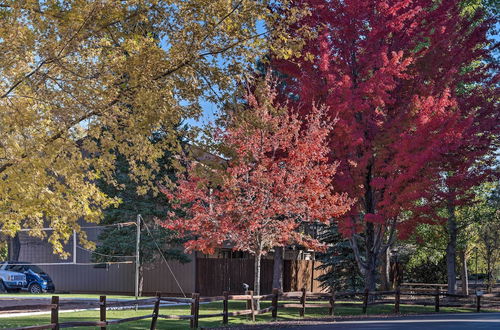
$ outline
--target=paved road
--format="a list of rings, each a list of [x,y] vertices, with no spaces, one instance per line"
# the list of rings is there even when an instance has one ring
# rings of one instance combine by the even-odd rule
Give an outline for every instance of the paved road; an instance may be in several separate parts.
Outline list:
[[[308,325],[285,328],[288,330],[292,329],[297,330],[324,330],[328,329],[337,330],[374,330],[394,330],[398,329],[409,330],[418,330],[422,329],[427,330],[464,330],[468,329],[493,330],[500,330],[500,313],[465,313],[461,314],[451,314],[411,316],[406,317],[383,319],[368,319],[356,321],[340,321],[332,323],[317,325]]]

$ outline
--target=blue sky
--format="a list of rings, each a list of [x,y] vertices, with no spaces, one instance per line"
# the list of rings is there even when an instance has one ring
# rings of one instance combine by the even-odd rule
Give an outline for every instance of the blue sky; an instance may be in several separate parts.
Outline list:
[[[205,100],[201,100],[200,103],[201,106],[203,111],[199,119],[197,120],[190,118],[185,120],[185,123],[191,126],[196,126],[200,127],[210,122],[214,122],[215,118],[216,119],[219,108],[220,107],[216,104],[212,103]]]
[[[208,101],[201,98],[200,102],[203,112],[198,120],[191,118],[185,120],[185,123],[194,126],[200,127],[204,125],[214,121],[217,117],[220,107],[220,105]],[[262,34],[266,32],[266,28],[265,21],[259,19],[256,23],[256,32],[258,35]],[[223,58],[219,58],[221,65],[223,65]]]

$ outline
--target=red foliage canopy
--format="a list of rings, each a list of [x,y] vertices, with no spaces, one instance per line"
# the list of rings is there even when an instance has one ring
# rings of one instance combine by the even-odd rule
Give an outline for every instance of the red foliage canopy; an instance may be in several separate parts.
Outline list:
[[[187,248],[212,253],[215,249],[229,242],[235,250],[247,251],[259,255],[276,246],[297,243],[310,247],[320,247],[320,243],[299,229],[300,223],[316,221],[326,222],[347,212],[353,202],[344,194],[338,194],[333,191],[332,183],[339,163],[329,161],[329,149],[325,141],[331,132],[332,125],[325,119],[323,111],[313,107],[307,117],[307,124],[298,119],[297,115],[291,115],[285,107],[274,105],[275,92],[266,87],[259,98],[253,95],[247,97],[248,109],[238,116],[227,130],[215,137],[216,143],[226,145],[231,151],[231,157],[225,166],[208,168],[203,164],[192,164],[185,179],[179,180],[174,192],[164,190],[170,200],[175,201],[178,208],[184,210],[183,217],[174,212],[170,213],[164,225],[177,231],[182,235],[192,235],[193,239],[186,244]]]
[[[492,140],[498,132],[498,80],[491,65],[487,64],[488,55],[486,33],[491,22],[483,19],[481,11],[472,17],[460,14],[459,1],[409,0],[296,0],[293,5],[310,7],[311,13],[289,29],[292,35],[309,26],[319,37],[306,42],[301,57],[288,60],[277,59],[272,62],[272,68],[284,76],[284,98],[289,99],[298,114],[307,115],[312,109],[311,104],[327,105],[331,118],[338,120],[329,141],[334,159],[340,161],[338,178],[335,182],[336,188],[359,200],[349,216],[338,224],[347,236],[365,229],[367,223],[379,224],[378,234],[383,233],[386,227],[398,224],[400,236],[408,235],[416,224],[423,221],[432,222],[437,218],[429,204],[445,198],[456,197],[481,179],[480,171],[472,165],[494,148]],[[441,189],[443,185],[453,189]]]

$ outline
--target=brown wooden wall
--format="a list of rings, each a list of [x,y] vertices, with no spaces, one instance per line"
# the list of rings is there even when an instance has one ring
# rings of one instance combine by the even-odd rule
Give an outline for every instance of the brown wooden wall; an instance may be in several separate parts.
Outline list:
[[[232,259],[200,258],[196,258],[196,291],[205,296],[210,296],[221,295],[224,290],[234,294],[244,293],[243,283],[249,284],[251,289],[253,288],[254,278],[254,259],[244,259],[236,258]],[[268,293],[272,291],[273,260],[262,259],[261,264],[261,293]]]
[[[285,260],[284,265],[283,281],[284,287],[283,286],[284,291],[298,291],[304,288],[312,292],[320,292],[327,291],[321,287],[321,282],[316,279],[321,275],[327,273],[327,270],[321,270],[315,269],[322,264],[318,261],[310,260]]]
[[[179,283],[185,293],[198,292],[205,296],[221,295],[223,291],[228,291],[234,294],[243,293],[243,283],[249,284],[253,289],[254,265],[254,259],[228,258],[224,259],[212,258],[196,258],[192,257],[193,261],[185,265],[171,260],[169,264]],[[134,275],[135,269],[133,264],[114,264],[102,269],[91,264],[74,265],[70,264],[41,265],[41,267],[53,278],[57,291],[70,292],[121,293],[134,293]],[[315,279],[323,272],[314,269],[319,265],[319,261],[299,260],[284,260],[284,291],[296,291],[304,287],[311,291],[317,292],[321,290],[320,283]],[[144,275],[144,293],[151,293],[159,291],[165,294],[180,295],[181,291],[167,266],[163,262],[153,265],[146,265]],[[52,248],[47,241],[31,237],[22,232],[20,260],[35,263],[49,263],[72,262],[72,256],[67,260],[62,260],[52,252]],[[262,259],[261,274],[261,293],[268,293],[272,291],[273,259]],[[78,248],[76,252],[77,263],[91,263],[91,252]],[[99,228],[86,230],[89,240],[96,241],[99,232]],[[73,243],[71,238],[65,247],[66,251],[71,254]]]
[[[251,289],[253,288],[254,268],[254,259],[226,259],[204,258],[196,258],[196,291],[205,296],[211,296],[220,295],[224,291],[228,291],[233,294],[239,294],[244,292],[243,283],[249,284]],[[314,269],[321,264],[317,261],[303,260],[284,260],[283,279],[284,291],[297,291],[304,287],[309,291],[318,292],[322,291],[320,282],[315,279],[326,271]],[[272,289],[273,265],[273,260],[263,259],[261,266],[261,293],[266,294],[271,293]]]
[[[44,265],[40,266],[43,270],[47,272],[53,280],[58,292],[71,292],[76,293],[80,292],[99,293],[118,293],[133,294],[134,290],[135,276],[135,268],[133,264],[112,264],[105,268],[96,268],[91,265]],[[146,294],[153,294],[158,291],[168,294],[176,295],[180,295],[181,291],[165,263],[159,263],[154,265],[145,265],[143,291]],[[194,283],[195,281],[195,266],[194,262],[183,264],[176,261],[169,261],[169,265],[176,276],[180,286],[185,293],[189,294],[195,291]]]
[[[107,267],[99,267],[95,265],[85,263],[91,263],[91,252],[78,248],[76,252],[76,259],[79,264],[67,264],[73,260],[71,255],[68,260],[61,260],[59,256],[53,254],[52,247],[47,241],[21,233],[20,237],[21,241],[20,261],[42,264],[40,267],[50,275],[58,292],[120,293],[133,294],[135,283],[135,264],[112,264]],[[179,286],[164,261],[151,265],[145,265],[143,293],[154,293],[158,291],[168,294],[177,295],[181,294],[180,286],[184,292],[189,294],[195,291],[195,270],[196,266],[194,261],[184,264],[172,260],[168,263],[178,282]],[[89,240],[96,241],[99,229],[86,229]],[[72,253],[73,240],[71,238],[64,248],[68,253]],[[45,263],[61,263],[56,265],[42,265]],[[132,257],[127,260],[134,260]]]

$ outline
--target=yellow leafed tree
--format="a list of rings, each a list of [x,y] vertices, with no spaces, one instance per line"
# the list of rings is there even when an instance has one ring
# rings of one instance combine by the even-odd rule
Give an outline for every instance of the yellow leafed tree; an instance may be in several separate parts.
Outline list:
[[[272,47],[265,42],[285,38],[270,38],[269,34],[283,32],[274,21],[279,15],[271,8],[277,1],[257,0],[132,0],[128,1],[106,0],[12,0],[0,2],[0,223],[3,232],[12,235],[22,228],[33,228],[32,234],[43,236],[42,227],[49,226],[55,229],[49,237],[56,253],[64,254],[62,243],[68,240],[74,228],[79,232],[78,219],[99,222],[102,209],[118,202],[104,195],[96,185],[98,179],[111,179],[117,152],[127,158],[132,174],[144,193],[155,184],[147,180],[157,168],[156,161],[165,151],[178,149],[176,131],[172,128],[183,119],[200,115],[199,99],[204,96],[224,100],[234,84],[234,77],[243,74],[248,62]],[[153,132],[165,135],[161,143],[153,144],[150,137]]]

